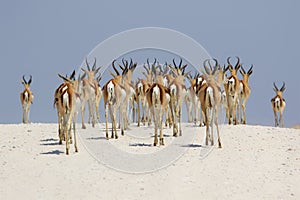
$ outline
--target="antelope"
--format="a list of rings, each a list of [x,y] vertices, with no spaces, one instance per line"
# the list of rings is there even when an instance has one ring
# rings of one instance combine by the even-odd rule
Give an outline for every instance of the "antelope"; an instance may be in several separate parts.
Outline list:
[[[165,127],[171,127],[173,123],[173,118],[172,113],[170,107],[172,106],[170,105],[171,101],[170,91],[168,87],[169,86],[168,81],[172,80],[175,78],[170,78],[171,76],[171,74],[169,78],[166,78],[170,75],[168,74],[169,68],[167,62],[165,63],[164,68],[163,70],[162,67],[157,61],[157,65],[155,65],[156,61],[156,58],[155,61],[153,65],[152,66],[153,78],[154,82],[159,84],[163,86],[165,90],[165,99],[164,103],[165,119]]]
[[[122,61],[122,62],[124,66],[123,68],[120,64],[119,66],[124,72],[125,68],[127,68],[126,73],[123,79],[124,83],[122,84],[125,86],[126,90],[127,93],[128,91],[128,103],[126,106],[126,110],[130,109],[129,110],[128,115],[129,120],[127,120],[126,128],[129,123],[129,122],[133,122],[134,114],[134,102],[136,94],[135,93],[135,88],[133,85],[132,80],[132,76],[135,69],[136,69],[137,63],[133,63],[132,59],[130,59],[130,63],[128,67],[128,61],[123,58]]]
[[[251,91],[248,80],[249,80],[249,76],[251,75],[253,71],[252,72],[253,65],[251,65],[250,69],[246,72],[241,64],[241,68],[240,72],[243,78],[243,80],[240,80],[239,98],[239,104],[240,104],[242,108],[241,121],[242,124],[246,124],[246,105],[251,92]]]
[[[196,124],[199,120],[199,115],[200,103],[196,94],[196,83],[199,76],[200,76],[199,73],[196,73],[193,78],[190,74],[188,77],[187,77],[190,82],[191,85],[188,89],[188,93],[185,99],[187,107],[188,118],[188,122],[193,122]]]
[[[150,110],[153,117],[154,125],[154,145],[155,147],[158,143],[158,130],[159,128],[160,136],[160,145],[164,145],[164,140],[162,132],[162,116],[164,111],[165,99],[166,101],[165,89],[163,85],[156,83],[154,83],[147,91],[146,95],[147,101],[149,105]]]
[[[235,57],[237,58],[237,62],[234,68],[230,62],[230,57],[228,57],[227,60],[229,70],[231,74],[231,75],[228,79],[228,84],[225,86],[228,87],[224,90],[227,91],[226,98],[227,96],[227,103],[228,107],[227,114],[226,114],[228,117],[228,123],[236,125],[237,123],[237,118],[236,114],[238,97],[239,91],[239,80],[237,76],[237,71],[239,70],[240,66],[240,61],[239,57]]]
[[[86,127],[84,121],[84,115],[85,107],[86,103],[88,103],[89,111],[89,122],[91,119],[92,125],[92,127],[94,127],[96,122],[96,118],[95,113],[97,116],[96,110],[97,106],[96,97],[101,95],[99,94],[102,90],[99,90],[99,84],[95,77],[96,73],[97,74],[101,67],[97,68],[96,67],[96,57],[95,60],[91,70],[86,58],[86,60],[87,70],[83,68],[80,69],[87,75],[87,78],[82,79],[82,104],[81,108],[82,124],[82,128],[85,129]]]
[[[187,64],[181,67],[182,63],[182,58],[179,65],[177,66],[175,62],[175,59],[173,59],[174,68],[171,66],[169,66],[171,70],[175,75],[175,79],[171,82],[169,86],[170,92],[171,109],[173,118],[173,136],[177,137],[178,131],[180,136],[182,135],[181,120],[182,105],[183,99],[184,99],[187,92],[184,83],[184,78],[190,73],[185,73],[185,69],[187,66]]]
[[[114,76],[114,78],[109,80],[103,87],[102,89],[103,93],[104,105],[105,109],[106,127],[106,139],[109,139],[108,132],[108,112],[110,112],[110,116],[112,123],[112,131],[111,138],[113,138],[118,139],[116,117],[116,113],[119,108],[120,112],[119,116],[120,120],[121,135],[124,135],[124,128],[126,120],[125,119],[126,115],[125,111],[126,105],[124,102],[126,102],[126,98],[127,96],[126,91],[123,86],[120,85],[121,81],[122,81],[122,77],[116,69],[114,65],[115,59],[112,63],[112,65],[117,74],[118,75],[116,75],[112,73],[110,74]],[[124,69],[122,76],[126,73],[126,69]]]
[[[60,99],[63,93],[64,91],[65,93],[66,86],[65,81],[55,90],[54,97],[54,102],[53,106],[57,108],[58,122],[58,128],[59,144],[62,144],[62,141],[65,140],[65,136],[63,134],[63,120],[64,112],[61,99]],[[74,80],[75,72],[75,70],[74,70],[71,75],[69,79],[72,80]]]
[[[136,99],[138,108],[137,109],[138,114],[137,125],[139,127],[141,121],[145,126],[146,120],[150,119],[149,118],[149,112],[148,105],[146,97],[146,92],[150,86],[150,83],[146,80],[142,79],[138,79],[137,83],[136,84]],[[142,118],[141,115],[141,111],[142,113]],[[142,110],[140,107],[142,106]],[[148,122],[150,122],[149,120]],[[140,105],[141,103],[141,106]]]
[[[70,78],[65,77],[60,74],[57,75],[64,80],[64,83],[62,84],[56,89],[54,97],[55,98],[54,103],[57,109],[58,114],[59,132],[59,144],[62,144],[62,140],[66,140],[66,152],[67,156],[69,154],[70,144],[71,142],[72,144],[71,135],[71,129],[72,123],[73,121],[74,142],[75,152],[78,152],[76,136],[75,131],[75,120],[73,120],[74,115],[76,111],[76,96],[80,96],[78,94],[76,95],[75,87],[77,87],[78,82],[74,80],[72,80],[73,74],[75,74],[75,70],[70,77]],[[69,141],[70,138],[70,142]]]
[[[279,126],[280,127],[284,127],[283,116],[283,112],[285,108],[286,104],[285,100],[282,96],[282,95],[286,88],[285,86],[285,82],[283,82],[283,84],[281,88],[279,90],[274,81],[273,86],[274,84],[274,88],[273,88],[276,94],[276,96],[271,99],[272,107],[274,113],[275,123],[275,127]],[[279,120],[278,122],[278,117],[277,113],[279,112],[280,116]]]
[[[102,90],[100,85],[100,81],[102,77],[100,73],[97,78],[96,77],[98,89],[98,93],[96,93],[95,100],[95,107],[97,120],[100,124],[100,118],[99,107],[100,101],[102,97]]]
[[[204,70],[202,70],[205,77],[206,83],[199,85],[198,85],[196,90],[199,97],[199,99],[201,103],[201,108],[204,113],[205,117],[206,131],[205,144],[208,145],[209,139],[212,146],[214,145],[213,132],[213,124],[215,124],[217,131],[218,143],[218,147],[220,148],[222,147],[219,133],[218,122],[218,109],[221,99],[221,91],[219,86],[215,79],[215,76],[218,71],[218,67],[217,65],[212,68],[208,68],[205,64],[210,61],[209,60],[205,60],[207,61],[204,61]]]
[[[32,77],[30,74],[30,78],[27,82],[25,79],[25,75],[23,75],[23,81],[21,82],[24,86],[25,88],[21,94],[20,93],[20,98],[22,106],[23,113],[22,118],[22,122],[26,124],[30,121],[29,120],[30,107],[33,102],[34,97],[32,91],[30,89],[30,85],[32,81]]]
[[[129,120],[128,113],[129,104],[131,104],[132,107],[130,108],[133,108],[135,94],[135,90],[134,85],[128,78],[128,74],[130,74],[129,76],[131,80],[131,77],[132,73],[135,68],[137,64],[137,63],[132,64],[132,59],[130,64],[128,68],[128,61],[123,59],[122,60],[124,67],[122,67],[119,63],[119,66],[122,71],[122,75],[121,76],[114,64],[116,60],[113,61],[112,66],[116,73],[117,74],[113,74],[111,71],[111,74],[122,88],[124,89],[126,93],[126,97],[122,105],[122,107],[124,103],[125,110],[124,119],[125,123],[124,124],[124,128],[127,129],[129,124]],[[132,110],[130,112],[132,115]],[[133,68],[132,65],[135,65]],[[121,113],[121,108],[120,111]],[[121,124],[120,122],[119,125]]]
[[[222,68],[220,64],[219,67],[218,71],[219,71],[217,78],[217,82],[221,89],[221,95],[220,112],[221,110],[220,116],[223,117],[223,110],[225,110],[225,114],[226,116],[225,120],[228,119],[229,119],[229,113],[227,100],[228,88],[228,80],[226,74],[226,73],[229,68],[229,66],[226,67],[225,64]],[[223,120],[222,121],[223,123]]]

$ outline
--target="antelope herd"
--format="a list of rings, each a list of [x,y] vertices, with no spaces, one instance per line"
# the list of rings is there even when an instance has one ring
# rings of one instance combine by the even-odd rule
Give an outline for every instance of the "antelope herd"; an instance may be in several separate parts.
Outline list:
[[[165,120],[164,126],[172,128],[174,137],[181,136],[183,132],[182,127],[182,109],[184,103],[187,110],[187,121],[200,126],[206,126],[206,132],[205,141],[206,145],[214,145],[214,128],[217,136],[218,148],[222,147],[218,126],[221,113],[226,112],[226,123],[231,124],[246,124],[246,105],[251,92],[249,84],[249,78],[253,71],[253,64],[246,71],[240,60],[239,56],[235,58],[236,62],[232,64],[234,58],[228,57],[227,64],[221,66],[216,59],[208,59],[203,62],[203,69],[193,75],[188,70],[188,65],[180,58],[179,62],[174,58],[172,63],[165,62],[162,66],[156,58],[152,64],[147,58],[147,62],[142,65],[144,69],[141,73],[145,77],[137,77],[134,81],[133,75],[138,63],[124,59],[120,61],[113,60],[111,64],[113,71],[109,71],[111,78],[101,87],[99,82],[102,76],[99,71],[101,67],[97,67],[95,58],[92,68],[86,59],[86,68],[81,68],[83,74],[75,78],[75,70],[69,77],[57,74],[64,82],[55,90],[54,99],[54,105],[57,110],[59,144],[66,143],[66,154],[69,154],[70,144],[74,142],[75,152],[77,152],[76,133],[76,124],[79,110],[81,114],[82,129],[87,128],[84,121],[85,107],[88,106],[88,121],[93,127],[100,122],[99,104],[102,98],[105,111],[105,121],[106,139],[113,138],[118,139],[118,129],[123,136],[131,123],[136,122],[137,126],[154,124],[154,146],[158,145],[158,130],[159,132],[159,145],[164,145],[163,130],[163,121]],[[271,100],[275,118],[275,126],[283,126],[282,114],[285,107],[285,101],[282,95],[285,89],[285,82],[279,90],[274,82],[274,89],[276,96]],[[32,79],[32,75],[27,83],[23,75],[23,84],[26,88],[21,94],[21,99],[23,110],[23,123],[28,123],[30,106],[34,97],[29,87]],[[111,122],[111,134],[109,137],[109,118]],[[277,112],[281,114],[278,122]],[[242,79],[237,76],[239,71]]]

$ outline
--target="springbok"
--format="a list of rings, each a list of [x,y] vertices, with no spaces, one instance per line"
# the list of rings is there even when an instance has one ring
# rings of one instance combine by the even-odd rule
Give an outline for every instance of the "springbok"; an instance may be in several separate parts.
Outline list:
[[[98,92],[96,93],[95,100],[95,104],[96,114],[97,120],[100,124],[100,118],[99,107],[100,101],[102,97],[102,90],[100,85],[100,81],[102,77],[102,76],[100,73],[96,79],[97,80]]]
[[[221,91],[219,86],[215,79],[215,76],[218,71],[218,66],[214,66],[214,68],[208,68],[205,64],[210,61],[209,60],[205,60],[207,61],[204,61],[204,70],[202,70],[203,74],[205,77],[206,83],[197,86],[197,94],[198,94],[201,105],[202,113],[203,111],[205,116],[206,132],[205,143],[207,146],[210,138],[210,141],[211,145],[214,145],[214,141],[213,136],[214,134],[213,129],[213,125],[215,124],[217,131],[218,143],[218,147],[220,148],[222,147],[219,133],[218,122],[218,109],[221,99]]]
[[[153,117],[154,125],[154,145],[155,147],[158,143],[158,130],[159,128],[160,136],[160,145],[164,145],[164,140],[162,132],[162,116],[164,112],[165,98],[166,97],[165,93],[165,89],[163,85],[156,83],[154,83],[147,91],[146,95],[147,101],[149,105],[150,110]]]
[[[137,62],[133,63],[132,59],[130,59],[130,63],[128,66],[128,61],[123,58],[122,61],[122,62],[124,66],[123,68],[120,64],[119,67],[124,71],[126,67],[126,73],[123,79],[123,80],[125,83],[123,84],[125,87],[128,94],[128,104],[126,105],[126,109],[128,112],[128,116],[127,118],[129,119],[126,125],[125,126],[126,129],[129,123],[134,121],[134,116],[135,110],[134,103],[136,96],[135,89],[134,85],[132,81],[132,77],[133,73],[137,66]]]
[[[21,94],[20,93],[20,98],[22,106],[23,113],[22,118],[22,122],[26,124],[30,121],[29,120],[30,107],[33,102],[34,97],[32,91],[30,89],[30,85],[32,81],[32,77],[30,74],[30,78],[27,82],[25,79],[25,75],[23,75],[23,81],[21,82],[24,86],[25,88]]]
[[[100,96],[99,84],[95,76],[97,74],[101,67],[97,68],[96,67],[96,57],[92,68],[91,70],[90,67],[87,60],[86,59],[87,70],[83,68],[81,68],[83,72],[87,75],[87,78],[82,79],[82,104],[81,108],[82,124],[82,128],[85,129],[86,127],[84,121],[84,117],[85,107],[86,103],[88,103],[89,113],[89,122],[91,119],[92,124],[92,127],[94,127],[96,122],[97,115],[96,110],[96,103],[97,105],[96,98],[98,96]]]
[[[228,87],[224,90],[227,91],[227,95],[226,93],[228,108],[226,116],[228,116],[228,124],[232,124],[236,125],[237,123],[237,118],[236,113],[237,109],[237,105],[239,90],[239,80],[237,76],[237,71],[239,70],[240,66],[240,61],[239,57],[235,57],[237,58],[237,62],[234,68],[230,62],[230,57],[228,57],[227,60],[228,65],[231,75],[228,79],[228,84],[225,86]]]
[[[74,80],[72,80],[73,75],[72,74],[70,78],[68,78],[59,74],[57,75],[64,80],[64,83],[59,86],[55,92],[54,98],[55,98],[54,102],[57,109],[58,114],[59,128],[59,143],[62,144],[62,140],[66,140],[66,153],[68,156],[70,147],[70,145],[68,144],[72,143],[71,139],[72,139],[71,135],[72,123],[73,122],[74,142],[75,152],[78,152],[76,136],[75,131],[75,121],[73,121],[74,113],[76,112],[76,93],[75,89],[76,85],[74,84],[78,84],[78,82]],[[74,71],[73,74],[75,74]]]
[[[116,75],[111,72],[111,73],[114,77],[115,78],[111,79],[103,86],[102,90],[104,102],[105,111],[106,127],[106,139],[109,139],[108,132],[108,112],[110,112],[110,116],[112,123],[112,131],[111,138],[113,138],[118,139],[117,128],[116,114],[118,109],[120,110],[119,117],[121,131],[121,135],[124,135],[124,128],[126,121],[125,119],[126,115],[126,102],[125,104],[127,95],[126,91],[122,85],[120,84],[126,71],[126,69],[122,72],[122,77],[116,69],[114,65],[115,59],[112,63],[112,65],[117,74]]]
[[[137,121],[137,126],[139,127],[141,122],[142,122],[144,126],[146,122],[149,118],[149,112],[148,105],[146,97],[146,92],[149,87],[150,87],[150,83],[146,80],[142,79],[138,79],[137,83],[136,84],[136,92],[137,109],[138,117]],[[142,105],[142,110],[141,108]],[[142,117],[141,115],[142,112]]]
[[[284,127],[283,116],[283,112],[285,108],[286,104],[285,100],[282,96],[282,95],[286,88],[284,81],[282,86],[279,90],[274,81],[273,86],[274,84],[274,88],[273,88],[276,94],[276,96],[271,99],[272,107],[274,113],[275,123],[275,127],[280,126],[280,127]],[[279,122],[278,120],[278,116],[277,114],[279,111],[280,115]]]
[[[217,78],[217,82],[221,89],[221,98],[220,109],[221,113],[220,114],[221,118],[223,118],[223,109],[225,112],[225,122],[227,118],[228,120],[229,118],[229,113],[227,100],[228,88],[228,80],[226,74],[226,72],[229,68],[229,66],[226,67],[225,64],[222,68],[219,64],[219,72]],[[223,123],[224,121],[222,120],[221,122]]]
[[[196,94],[196,84],[197,80],[200,75],[199,73],[196,73],[193,78],[190,74],[188,77],[187,77],[191,84],[189,88],[187,89],[188,93],[186,96],[185,100],[187,109],[188,118],[188,122],[193,122],[196,124],[199,120],[200,100],[199,102],[198,97]]]
[[[61,97],[66,88],[65,80],[63,83],[59,85],[57,89],[55,90],[54,97],[54,108],[55,106],[57,110],[58,120],[58,128],[59,144],[62,144],[63,139],[65,142],[65,137],[63,134],[63,122],[64,110],[61,108],[63,107],[62,104]],[[74,80],[75,78],[75,70],[74,70],[69,78],[70,80]]]
[[[124,121],[124,128],[127,129],[129,124],[129,122],[127,112],[129,106],[128,106],[131,100],[134,100],[135,93],[135,89],[133,83],[130,81],[128,81],[128,72],[131,71],[129,66],[128,68],[128,61],[126,60],[127,61],[122,60],[122,61],[124,65],[123,67],[119,64],[120,69],[121,67],[122,73],[122,74],[116,69],[115,64],[116,60],[115,59],[112,63],[112,66],[116,74],[115,74],[111,72],[110,73],[121,87],[125,90],[126,94],[126,96],[123,102],[122,103],[122,108],[124,104],[125,110]],[[130,65],[131,67],[132,63],[132,61]],[[136,65],[136,63],[133,64]],[[120,120],[122,119],[120,118],[119,118]],[[121,108],[120,111],[121,113]],[[121,124],[120,122],[119,125]]]
[[[168,125],[171,129],[173,122],[173,118],[171,108],[171,99],[169,87],[169,81],[174,79],[174,77],[172,75],[168,74],[170,68],[166,62],[163,67],[157,62],[157,65],[152,65],[152,69],[154,78],[153,77],[154,82],[159,84],[163,86],[165,90],[165,99],[164,103],[165,119],[165,127],[168,127]]]
[[[252,74],[253,70],[252,71],[253,65],[251,65],[250,69],[246,72],[241,64],[241,68],[240,72],[243,78],[243,80],[240,80],[239,98],[239,104],[242,108],[241,121],[242,124],[246,124],[246,105],[251,92],[251,90],[249,84],[249,76]],[[239,110],[240,112],[240,107]]]
[[[173,136],[177,137],[178,131],[180,136],[182,135],[181,119],[182,109],[182,103],[187,93],[186,86],[185,88],[184,82],[184,78],[190,73],[185,73],[185,69],[188,65],[186,63],[183,67],[182,64],[182,58],[179,65],[177,66],[174,58],[173,61],[174,67],[173,67],[169,65],[170,69],[174,73],[175,77],[173,81],[169,84],[170,94],[171,108],[173,119]]]

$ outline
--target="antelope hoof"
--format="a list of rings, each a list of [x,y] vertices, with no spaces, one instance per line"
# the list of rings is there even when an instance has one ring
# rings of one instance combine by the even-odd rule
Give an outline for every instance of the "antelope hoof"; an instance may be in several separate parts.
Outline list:
[[[157,146],[158,141],[157,137],[155,137],[154,142],[154,146]]]
[[[222,148],[221,142],[219,140],[218,145],[219,146],[217,147]]]
[[[75,150],[76,154],[78,151],[77,147]]]
[[[86,129],[86,127],[83,123],[82,128],[82,129]]]
[[[121,130],[121,135],[124,136],[124,130]]]
[[[164,145],[164,139],[162,137],[160,140],[160,145]]]
[[[115,139],[118,139],[118,135],[115,135]]]
[[[207,138],[205,142],[206,146],[208,146],[208,140]]]
[[[182,130],[180,130],[179,135],[182,136]]]

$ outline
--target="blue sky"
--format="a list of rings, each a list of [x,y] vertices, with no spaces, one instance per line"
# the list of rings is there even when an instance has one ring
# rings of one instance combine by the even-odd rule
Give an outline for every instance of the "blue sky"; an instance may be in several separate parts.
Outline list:
[[[249,1],[169,1],[64,1],[11,1],[0,1],[0,21],[1,27],[0,40],[1,76],[0,82],[2,87],[0,110],[0,123],[21,123],[21,107],[19,95],[23,88],[20,77],[24,74],[33,76],[32,87],[35,97],[30,116],[32,122],[56,122],[56,112],[53,106],[53,92],[61,82],[57,75],[58,72],[65,74],[77,69],[92,49],[101,42],[113,35],[129,29],[143,27],[162,27],[176,30],[185,34],[194,39],[204,47],[210,55],[218,59],[220,63],[225,63],[228,56],[239,56],[246,67],[254,64],[253,73],[250,80],[252,91],[247,108],[248,123],[252,124],[273,125],[273,115],[270,100],[274,95],[272,87],[274,80],[279,85],[285,80],[287,89],[284,95],[287,102],[287,106],[284,114],[285,124],[289,126],[300,123],[300,107],[296,104],[300,103],[299,80],[298,75],[300,71],[298,64],[300,42],[299,37],[300,33],[299,18],[300,2],[295,0],[281,1],[261,1],[257,0]]]

